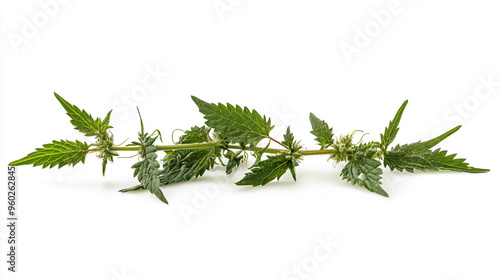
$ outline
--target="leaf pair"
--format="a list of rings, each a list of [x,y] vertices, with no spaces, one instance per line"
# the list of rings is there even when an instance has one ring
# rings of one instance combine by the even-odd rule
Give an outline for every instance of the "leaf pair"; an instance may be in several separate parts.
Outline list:
[[[439,149],[430,150],[442,141],[453,134],[461,128],[461,126],[457,126],[439,136],[424,142],[419,141],[414,143],[402,145],[398,145],[389,151],[387,150],[389,146],[394,140],[399,130],[399,124],[404,110],[408,101],[405,101],[396,114],[394,118],[381,136],[381,146],[384,153],[384,166],[388,167],[393,170],[413,172],[416,169],[424,171],[433,171],[446,170],[459,172],[476,173],[482,173],[489,172],[489,169],[474,168],[464,161],[466,159],[455,158],[456,154],[447,155],[447,151]]]
[[[84,163],[86,155],[90,152],[90,146],[99,146],[96,150],[100,150],[100,155],[103,159],[103,175],[105,174],[105,170],[108,160],[112,161],[114,156],[119,155],[112,151],[113,144],[112,136],[108,129],[112,128],[109,124],[111,114],[110,110],[104,119],[98,118],[95,119],[84,110],[79,109],[76,105],[72,105],[56,93],[53,93],[66,111],[71,120],[70,121],[74,126],[75,129],[81,132],[86,136],[95,136],[97,139],[97,144],[89,145],[85,142],[62,140],[43,145],[43,148],[37,148],[36,151],[29,154],[24,158],[11,162],[10,165],[14,166],[18,165],[31,164],[35,166],[40,165],[44,168],[47,167],[51,168],[55,166],[61,167],[65,165],[74,165],[80,162]]]

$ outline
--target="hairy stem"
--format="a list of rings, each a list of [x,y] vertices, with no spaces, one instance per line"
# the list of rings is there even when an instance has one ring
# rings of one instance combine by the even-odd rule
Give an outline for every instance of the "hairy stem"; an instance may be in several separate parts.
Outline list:
[[[183,149],[189,149],[204,148],[211,147],[219,145],[219,142],[215,141],[210,141],[212,142],[200,143],[186,144],[164,145],[157,145],[157,150],[162,151],[176,150]],[[332,149],[327,149],[323,150],[302,150],[298,152],[302,155],[306,156],[311,155],[316,155],[331,154],[335,151]],[[287,152],[289,148],[285,149],[268,148],[266,149],[262,147],[254,147],[253,150],[257,151],[261,151],[265,150],[265,153],[277,154],[283,152]],[[138,151],[139,147],[135,146],[121,147],[115,146],[111,149],[114,151]],[[227,147],[231,149],[237,149],[241,150],[243,148],[239,145],[228,145]],[[250,150],[250,147],[246,146],[245,149]],[[88,151],[96,151],[96,149],[92,149]],[[287,146],[281,145],[285,147]]]

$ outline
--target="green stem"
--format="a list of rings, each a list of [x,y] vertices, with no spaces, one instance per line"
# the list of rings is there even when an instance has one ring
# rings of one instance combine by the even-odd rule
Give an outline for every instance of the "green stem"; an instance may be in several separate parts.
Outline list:
[[[323,150],[303,150],[299,151],[300,154],[305,156],[310,155],[320,155],[329,154],[333,154],[335,150],[333,149],[325,149]]]
[[[157,150],[162,151],[176,150],[183,149],[190,149],[203,148],[216,146],[219,144],[216,140],[211,142],[201,143],[186,144],[166,145],[157,145]],[[299,151],[300,154],[305,156],[312,155],[318,155],[331,154],[335,151],[332,149],[327,149],[323,150],[303,150]],[[288,149],[284,149],[268,148],[266,149],[262,147],[254,147],[253,150],[257,151],[261,151],[265,150],[265,154],[266,153],[276,154],[289,151]],[[114,151],[138,151],[140,147],[136,146],[122,147],[116,146],[111,149]],[[242,149],[241,145],[228,145],[227,147],[231,149]],[[248,146],[246,149],[250,149]]]

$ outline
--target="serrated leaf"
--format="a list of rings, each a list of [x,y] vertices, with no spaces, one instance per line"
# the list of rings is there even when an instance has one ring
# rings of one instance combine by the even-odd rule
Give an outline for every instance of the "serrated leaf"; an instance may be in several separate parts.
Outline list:
[[[316,135],[315,141],[317,141],[321,148],[320,149],[322,150],[327,148],[333,145],[334,141],[333,136],[333,129],[329,127],[327,123],[325,121],[321,120],[318,118],[312,113],[311,112],[309,118],[313,130],[311,132],[315,137]]]
[[[54,140],[52,143],[44,144],[42,148],[37,148],[36,151],[29,154],[23,158],[12,162],[8,165],[15,166],[32,164],[33,166],[37,166],[41,165],[43,169],[47,167],[51,168],[57,165],[60,168],[66,165],[71,165],[73,166],[80,162],[85,163],[85,158],[88,153],[89,146],[86,142],[75,141],[75,142],[66,140],[56,141]]]
[[[181,182],[188,181],[203,175],[208,170],[212,169],[215,164],[215,159],[221,155],[220,147],[210,147],[207,148],[179,150],[169,151],[163,161],[163,169],[160,175],[160,181],[162,185],[166,185]],[[185,132],[179,139],[177,144],[203,143],[211,140],[209,136],[210,128],[204,127],[206,126],[200,127],[195,126]]]
[[[489,169],[485,169],[470,167],[468,163],[465,162],[465,159],[455,158],[456,154],[447,155],[447,151],[439,149],[432,151],[431,149],[445,139],[460,129],[461,126],[457,126],[439,136],[427,141],[402,145],[398,145],[391,150],[385,153],[384,158],[384,166],[388,166],[391,170],[406,171],[411,172],[415,169],[425,171],[429,170],[430,171],[447,170],[460,172],[477,173],[482,173],[489,172]]]
[[[302,148],[298,142],[296,141],[295,140],[293,133],[291,133],[290,126],[288,126],[286,132],[283,136],[284,137],[284,141],[282,143],[289,148],[290,152],[292,154],[298,151]]]
[[[281,155],[270,156],[265,160],[259,162],[255,167],[251,169],[251,172],[246,173],[244,178],[238,182],[236,182],[236,185],[250,185],[255,186],[264,185],[270,182],[275,179],[279,180],[286,171],[288,169],[290,169],[295,180],[296,179],[294,167],[296,162],[292,156],[284,154],[279,154]]]
[[[206,120],[206,125],[214,129],[215,132],[223,133],[231,143],[247,143],[254,147],[261,139],[268,137],[270,132],[274,126],[272,126],[270,120],[265,117],[260,115],[257,111],[248,109],[247,107],[234,106],[229,103],[225,105],[221,103],[215,104],[206,102],[196,97],[192,96],[193,100]]]
[[[408,100],[406,100],[400,107],[397,112],[393,120],[389,122],[389,126],[385,128],[384,134],[381,134],[381,141],[382,147],[385,151],[394,140],[399,130],[399,124],[403,113],[406,106],[408,102]]]
[[[388,194],[381,187],[381,176],[383,172],[380,167],[381,163],[376,160],[366,156],[357,156],[348,162],[341,172],[342,179],[346,180],[351,183],[365,188],[372,192],[379,194],[388,198]]]
[[[181,135],[177,143],[178,144],[183,144],[202,143],[210,141],[211,141],[210,134],[209,136],[210,132],[211,129],[205,126],[197,127],[199,126],[194,126],[189,130],[185,131],[183,135]]]
[[[137,171],[133,172],[136,174],[142,188],[147,189],[164,203],[168,204],[167,200],[164,196],[160,188],[160,182],[159,178],[160,170],[159,171],[160,164],[155,160],[156,153],[149,153],[147,158],[139,162],[134,167]],[[125,189],[120,192],[130,191],[131,189]],[[139,189],[141,187],[137,186],[132,189]]]
[[[160,182],[159,178],[160,172],[160,163],[156,160],[157,156],[156,151],[158,150],[154,144],[155,137],[145,137],[144,142],[142,160],[134,164],[132,167],[134,170],[134,177],[136,177],[140,183],[140,185],[131,188],[125,189],[120,190],[120,192],[126,192],[143,188],[148,190],[163,202],[168,204],[168,202],[160,188]]]
[[[125,189],[120,190],[120,192],[127,192],[140,189],[147,189],[159,199],[166,204],[168,204],[168,202],[160,188],[160,183],[159,176],[161,172],[160,168],[160,164],[157,160],[157,148],[154,143],[159,136],[161,140],[161,133],[157,130],[150,135],[144,132],[144,124],[139,109],[137,108],[140,120],[141,129],[139,133],[139,142],[132,142],[140,146],[139,155],[142,160],[132,165],[134,172],[134,177],[136,177],[140,183],[140,185]],[[156,131],[158,135],[154,136]]]
[[[111,128],[109,125],[110,116],[112,111],[109,111],[103,122],[100,118],[95,119],[89,114],[84,110],[79,109],[76,105],[72,105],[55,92],[54,94],[55,96],[64,108],[71,119],[71,123],[73,124],[75,129],[81,132],[87,136],[103,136],[106,132],[107,129]]]
[[[226,165],[226,173],[227,175],[231,174],[233,170],[237,168],[240,164],[243,158],[243,155],[240,155],[241,151],[237,153],[234,153],[234,152],[230,150],[226,150],[226,152],[224,155],[224,157],[228,159],[228,161]]]
[[[109,126],[110,118],[112,111],[111,109],[107,114],[105,118],[103,120],[100,126],[100,130],[103,134],[107,129],[114,128],[111,126]]]
[[[415,143],[409,144],[407,152],[410,153],[414,153],[414,154],[431,149],[445,139],[453,134],[461,128],[461,126],[460,125],[434,138],[427,141],[422,142],[420,141]]]
[[[484,173],[489,172],[489,169],[484,169],[471,167],[464,159],[456,158],[456,154],[452,154],[448,155],[446,150],[437,149],[433,151],[430,150],[420,151],[416,153],[411,152],[413,149],[414,144],[407,145],[398,145],[392,150],[385,155],[384,161],[384,165],[389,167],[391,171],[395,169],[399,171],[403,171],[414,172],[414,170],[431,171],[447,170],[451,171],[473,173]]]
[[[163,164],[163,170],[160,176],[160,181],[162,185],[166,185],[181,182],[188,181],[203,175],[208,170],[213,168],[216,159],[218,155],[216,148],[203,148],[201,149],[179,150],[168,152]]]

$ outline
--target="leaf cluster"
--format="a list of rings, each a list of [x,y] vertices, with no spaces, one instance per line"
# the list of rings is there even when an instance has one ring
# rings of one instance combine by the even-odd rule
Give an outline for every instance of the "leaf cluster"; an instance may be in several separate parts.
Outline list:
[[[325,121],[318,119],[314,114],[310,114],[311,125],[313,129],[312,134],[316,136],[316,140],[322,149],[332,147],[331,157],[336,163],[347,162],[341,173],[342,179],[365,188],[370,191],[388,197],[387,192],[381,188],[381,183],[383,171],[381,167],[382,163],[391,170],[414,172],[415,169],[423,171],[435,171],[444,170],[473,173],[484,173],[490,170],[472,167],[463,159],[455,158],[456,154],[447,155],[447,151],[439,149],[433,150],[431,149],[461,128],[458,126],[439,136],[423,142],[419,141],[411,144],[397,145],[389,150],[399,131],[399,125],[408,101],[407,99],[400,107],[393,118],[380,136],[380,142],[360,143],[353,143],[354,132],[346,136],[341,136],[335,139],[332,130]]]
[[[24,158],[11,162],[10,165],[17,165],[32,164],[35,166],[40,165],[44,168],[48,166],[51,168],[57,165],[59,168],[68,164],[74,165],[80,162],[84,164],[86,155],[90,152],[95,151],[99,152],[99,157],[103,159],[102,168],[102,172],[104,176],[108,161],[113,161],[113,156],[119,156],[113,149],[113,136],[109,129],[113,128],[109,124],[112,110],[108,112],[104,119],[98,118],[94,118],[84,110],[79,109],[76,105],[72,105],[55,92],[55,97],[66,111],[74,128],[89,137],[95,137],[96,143],[89,145],[85,142],[64,140],[58,141],[54,141],[50,144],[46,144],[41,148],[36,149],[36,151],[29,154]],[[92,151],[89,147],[95,147]]]

